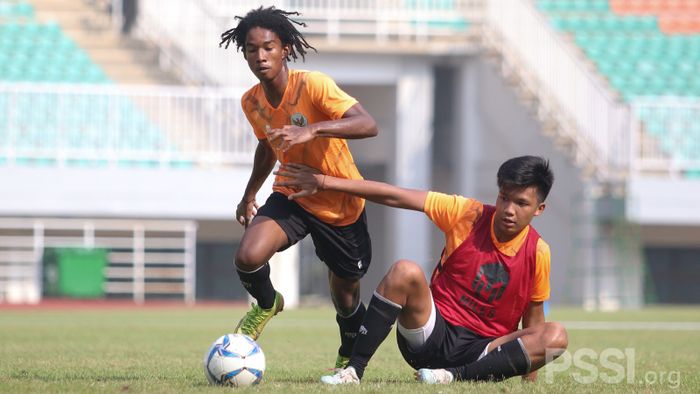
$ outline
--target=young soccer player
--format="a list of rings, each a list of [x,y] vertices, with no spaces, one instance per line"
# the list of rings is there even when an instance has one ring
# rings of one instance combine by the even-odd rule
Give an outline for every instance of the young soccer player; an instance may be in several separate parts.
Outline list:
[[[361,179],[345,139],[374,137],[378,133],[375,121],[356,100],[340,89],[330,77],[318,72],[290,70],[287,62],[300,56],[304,59],[307,49],[313,49],[294,25],[305,25],[289,18],[299,14],[270,7],[260,7],[247,13],[234,28],[223,33],[221,44],[227,47],[232,41],[242,53],[250,69],[260,82],[245,93],[242,99],[243,110],[259,141],[250,178],[236,212],[237,219],[246,229],[235,258],[235,265],[242,284],[257,302],[240,321],[235,330],[256,339],[270,319],[283,309],[283,296],[272,287],[268,261],[274,253],[285,249],[311,234],[319,258],[328,266],[330,291],[337,314],[336,319],[340,329],[341,342],[335,367],[343,367],[347,363],[356,335],[365,313],[365,307],[359,299],[360,279],[366,272],[371,262],[371,245],[368,232],[363,199],[338,192],[323,192],[298,202],[287,200],[293,188],[278,185],[261,208],[254,198],[277,161],[284,163],[294,162],[307,164],[339,178]]]
[[[548,161],[540,157],[524,156],[506,160],[498,170],[497,179],[499,191],[495,207],[461,196],[401,188],[380,182],[336,178],[305,166],[288,163],[275,173],[282,178],[276,185],[301,188],[299,192],[289,195],[290,199],[301,201],[320,192],[340,191],[393,207],[422,211],[445,233],[445,247],[428,286],[421,268],[416,263],[406,260],[397,261],[380,282],[370,302],[347,368],[321,379],[326,384],[359,384],[369,360],[398,319],[397,341],[404,359],[416,370],[417,380],[430,384],[449,383],[458,380],[482,380],[497,381],[518,375],[534,380],[537,370],[567,347],[567,333],[561,324],[544,321],[543,303],[549,296],[550,250],[529,222],[541,214],[554,179]]]

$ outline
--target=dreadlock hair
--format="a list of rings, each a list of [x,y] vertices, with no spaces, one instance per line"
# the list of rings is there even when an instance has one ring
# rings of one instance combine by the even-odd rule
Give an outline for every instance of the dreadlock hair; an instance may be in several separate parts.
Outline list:
[[[245,57],[245,43],[248,32],[255,27],[260,27],[275,32],[280,39],[283,45],[290,45],[290,50],[286,60],[297,59],[297,52],[305,60],[306,49],[317,50],[307,42],[303,36],[293,24],[306,27],[305,23],[294,20],[289,17],[291,15],[301,15],[297,12],[289,12],[276,8],[273,6],[266,8],[261,7],[248,12],[244,17],[237,16],[234,18],[240,21],[236,27],[222,33],[221,38],[220,47],[225,44],[227,49],[231,42],[235,42],[238,51],[242,50]]]

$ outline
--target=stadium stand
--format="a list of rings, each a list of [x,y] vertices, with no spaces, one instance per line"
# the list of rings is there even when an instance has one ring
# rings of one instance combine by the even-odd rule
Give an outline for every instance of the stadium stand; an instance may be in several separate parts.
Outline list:
[[[0,130],[0,164],[12,162],[21,165],[56,165],[56,157],[49,152],[56,149],[73,150],[104,148],[107,143],[115,149],[131,152],[135,158],[118,160],[117,165],[144,167],[159,166],[158,162],[138,159],[138,152],[168,149],[168,142],[165,136],[128,97],[117,97],[111,100],[89,95],[63,95],[59,92],[31,92],[3,91],[0,95],[0,124],[7,125]],[[63,32],[57,23],[44,23],[36,19],[34,9],[31,4],[24,2],[0,2],[0,83],[113,84],[98,64],[94,63],[85,51]],[[78,166],[105,166],[108,162],[103,158],[70,158],[63,163]],[[178,161],[176,165],[187,165],[186,161]]]
[[[623,15],[652,15],[658,17],[658,24],[661,31],[668,34],[696,34],[700,33],[700,2],[693,0],[675,0],[667,1],[645,0],[610,0],[610,7],[616,14]]]
[[[107,83],[108,79],[99,67],[90,60],[86,53],[76,46],[72,40],[63,34],[59,26],[52,23],[39,23],[35,21],[20,23],[12,22],[1,24],[0,29],[0,80],[7,81],[93,83]]]
[[[683,96],[688,102],[700,99],[700,80],[697,76],[700,69],[700,2],[683,0],[669,1],[634,0],[594,0],[590,1],[568,0],[542,0],[537,3],[539,9],[548,15],[551,24],[558,30],[570,34],[575,42],[625,101],[633,105],[647,97]],[[686,163],[686,176],[695,177],[700,167],[700,150],[697,143],[700,139],[700,125],[690,120],[700,117],[700,107],[670,105],[663,107],[640,107],[636,112],[644,128],[671,162]],[[663,99],[667,102],[676,100]]]

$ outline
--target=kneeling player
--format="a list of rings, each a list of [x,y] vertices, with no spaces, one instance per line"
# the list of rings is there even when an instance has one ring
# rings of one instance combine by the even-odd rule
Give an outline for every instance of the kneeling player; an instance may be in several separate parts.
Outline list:
[[[320,190],[342,191],[388,206],[423,211],[445,234],[445,247],[429,286],[420,267],[414,262],[402,259],[393,265],[378,286],[371,300],[347,367],[321,379],[324,384],[359,384],[369,360],[398,319],[397,337],[400,350],[406,361],[417,370],[415,378],[427,384],[448,383],[458,380],[476,380],[499,381],[519,374],[533,380],[539,368],[566,349],[568,343],[566,331],[560,324],[544,320],[543,303],[549,296],[550,250],[529,222],[544,211],[545,201],[553,182],[553,175],[546,160],[540,157],[524,156],[511,159],[502,164],[497,175],[499,190],[495,207],[461,196],[401,188],[380,182],[334,178],[305,166],[290,164],[282,166],[277,174],[286,178],[277,185],[302,188],[300,192],[290,195],[290,199],[303,198]],[[521,320],[523,328],[518,330]]]

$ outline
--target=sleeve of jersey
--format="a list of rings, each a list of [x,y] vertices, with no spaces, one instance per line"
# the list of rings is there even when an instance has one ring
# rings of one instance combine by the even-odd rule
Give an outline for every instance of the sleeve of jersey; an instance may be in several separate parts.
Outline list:
[[[479,211],[471,208],[476,204],[480,204],[478,201],[458,195],[449,195],[442,193],[430,191],[425,201],[424,211],[431,221],[444,232],[449,232],[456,224],[460,220],[468,219],[473,221],[475,218],[464,218],[468,211],[475,213]]]
[[[336,120],[342,118],[346,111],[358,102],[356,99],[349,95],[337,86],[333,79],[322,73],[318,72],[310,72],[307,78],[307,90],[315,107],[328,115],[332,120]]]
[[[257,139],[261,140],[267,138],[265,132],[257,127],[252,115],[252,110],[249,105],[248,100],[248,95],[251,93],[245,93],[241,99],[241,107],[245,116],[252,127],[255,135]]]
[[[540,238],[537,245],[536,265],[534,283],[531,301],[542,302],[550,298],[550,266],[551,257],[549,245],[544,240]]]

